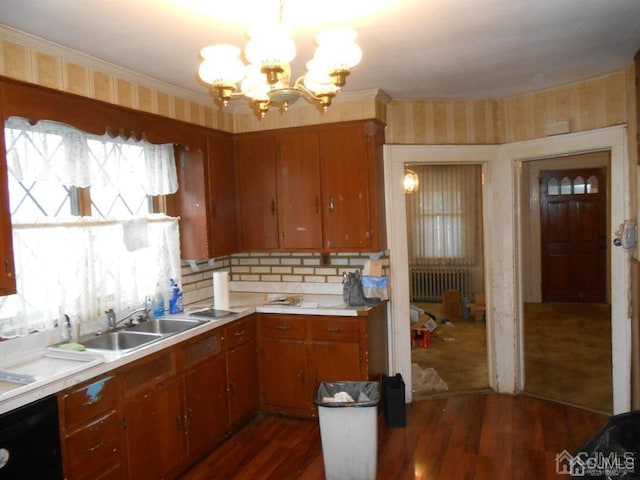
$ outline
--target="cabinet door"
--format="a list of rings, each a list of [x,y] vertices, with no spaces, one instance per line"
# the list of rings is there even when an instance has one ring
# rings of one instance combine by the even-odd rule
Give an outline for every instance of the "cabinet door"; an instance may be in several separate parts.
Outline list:
[[[244,251],[271,249],[278,249],[278,236],[277,203],[275,169],[275,140],[272,134],[266,135],[262,134],[258,135],[246,134],[236,138],[236,172],[240,247]]]
[[[342,381],[363,381],[368,379],[362,377],[360,365],[360,352],[358,343],[334,342],[314,342],[310,348],[310,360],[309,364],[313,366],[315,388],[319,382]]]
[[[185,429],[183,413],[182,386],[180,379],[174,379],[150,391],[138,394],[127,401],[125,405],[130,478],[135,479],[147,478],[152,479],[168,478],[175,474],[183,464],[185,457]]]
[[[323,218],[324,248],[329,249],[370,249],[372,232],[369,191],[369,164],[367,144],[367,136],[361,123],[353,126],[344,126],[333,128],[320,132],[320,153],[323,195]]]
[[[8,190],[7,169],[5,158],[4,133],[4,128],[0,128],[0,234],[0,296],[2,296],[16,293],[12,244],[12,231]]]
[[[258,411],[258,375],[256,342],[253,340],[237,347],[227,353],[227,364],[229,419],[229,425],[233,425],[247,419],[252,417]]]
[[[225,360],[223,355],[219,355],[200,364],[184,375],[185,398],[188,447],[188,456],[190,460],[195,459],[207,451],[218,441],[223,438],[227,424],[227,406]]]
[[[209,198],[210,234],[212,248],[209,257],[218,257],[231,254],[236,252],[237,245],[235,205],[235,193],[233,163],[233,140],[228,134],[218,133],[213,133],[208,135],[209,174],[210,194]]]
[[[210,249],[208,232],[207,213],[206,170],[205,166],[204,151],[197,149],[189,149],[179,146],[175,148],[176,166],[179,188],[175,195],[171,196],[175,210],[171,209],[170,214],[180,216],[181,220],[179,223],[181,258],[210,258]]]
[[[320,171],[318,137],[316,132],[297,132],[279,135],[277,141],[277,186],[279,210],[280,247],[288,249],[320,249],[322,245],[322,232],[320,204]]]
[[[306,347],[304,342],[264,338],[261,345],[260,354],[260,365],[261,371],[263,406],[270,411],[280,411],[285,412],[289,409],[304,409],[308,402],[306,384]]]

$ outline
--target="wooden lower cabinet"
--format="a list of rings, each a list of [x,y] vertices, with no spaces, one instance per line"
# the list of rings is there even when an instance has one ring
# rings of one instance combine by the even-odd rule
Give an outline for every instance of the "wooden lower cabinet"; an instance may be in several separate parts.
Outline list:
[[[360,349],[358,344],[354,342],[350,343],[344,342],[314,342],[310,345],[309,352],[309,364],[312,366],[313,382],[316,387],[319,382],[325,381],[366,380],[361,373],[360,362]]]
[[[212,446],[223,438],[227,430],[227,398],[226,385],[225,358],[220,349],[220,354],[206,360],[184,374],[185,413],[188,457],[189,463],[198,459],[210,450]]]
[[[258,410],[307,417],[316,416],[314,397],[318,383],[324,381],[362,381],[379,378],[386,370],[386,306],[382,305],[357,316],[347,317],[337,316],[255,314],[235,321],[133,362],[111,372],[58,393],[64,475],[67,480],[83,479],[165,479],[174,478],[215,447],[225,436],[256,414]]]
[[[210,451],[238,424],[256,415],[258,390],[255,320],[250,316],[190,339],[126,365],[110,373],[58,393],[64,475],[67,480],[124,479],[173,479]],[[232,339],[225,348],[225,336]]]
[[[335,316],[259,314],[258,338],[260,389],[260,409],[267,412],[309,417],[318,415],[314,400],[316,388],[320,382],[339,381],[356,381],[379,380],[382,373],[387,373],[386,350],[386,305],[382,305],[359,316]],[[375,361],[370,362],[370,355],[375,356]]]
[[[260,365],[262,397],[261,410],[299,415],[307,414],[308,399],[309,393],[307,374],[307,347],[304,341],[269,338],[265,337],[262,341],[260,347]]]
[[[61,434],[61,446],[65,479],[69,480],[80,479],[127,479],[126,453],[119,402],[118,384],[115,376],[102,377],[69,389],[58,395],[59,414]]]
[[[258,410],[258,372],[256,338],[256,323],[254,315],[225,328],[227,382],[228,404],[228,425],[231,429],[253,417]]]
[[[182,382],[180,378],[175,378],[147,391],[137,394],[125,402],[126,429],[128,452],[129,473],[130,479],[140,479],[145,478],[152,479],[171,478],[182,469],[186,458],[185,439],[185,425],[183,413]]]

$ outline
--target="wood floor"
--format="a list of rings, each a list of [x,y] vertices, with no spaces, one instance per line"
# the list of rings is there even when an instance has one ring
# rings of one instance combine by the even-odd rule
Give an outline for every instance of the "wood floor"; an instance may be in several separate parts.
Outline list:
[[[566,450],[572,454],[605,423],[607,416],[585,410],[531,397],[490,393],[486,394],[470,394],[420,401],[407,405],[407,428],[387,429],[381,414],[378,429],[377,478],[381,480],[419,479],[432,480],[516,480],[569,479],[568,475],[556,475],[556,455]],[[182,480],[279,479],[323,480],[324,474],[320,434],[317,421],[260,415],[256,418],[183,476]]]

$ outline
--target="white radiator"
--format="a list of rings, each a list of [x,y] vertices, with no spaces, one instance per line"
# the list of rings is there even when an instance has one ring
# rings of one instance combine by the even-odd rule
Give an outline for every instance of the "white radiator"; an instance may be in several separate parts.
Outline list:
[[[448,290],[456,290],[460,292],[461,297],[469,297],[469,269],[466,267],[430,266],[423,265],[417,266],[410,266],[410,289],[412,302],[441,302],[443,297],[443,293]]]

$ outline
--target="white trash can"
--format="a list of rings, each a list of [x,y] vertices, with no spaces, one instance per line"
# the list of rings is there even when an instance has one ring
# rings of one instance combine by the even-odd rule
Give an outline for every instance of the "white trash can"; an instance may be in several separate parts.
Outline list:
[[[378,438],[377,434],[379,393],[377,382],[321,382],[316,391],[315,402],[318,408],[318,412],[325,476],[326,480],[375,480],[377,472],[377,450]]]

